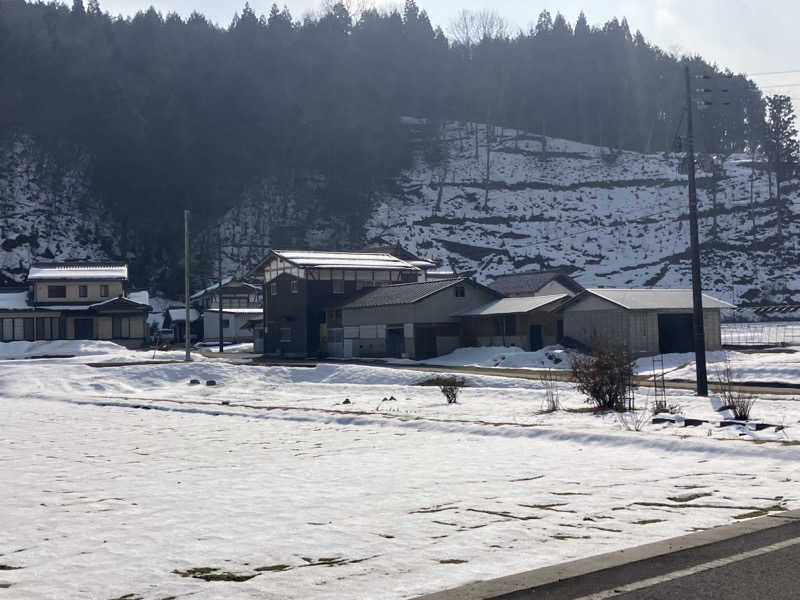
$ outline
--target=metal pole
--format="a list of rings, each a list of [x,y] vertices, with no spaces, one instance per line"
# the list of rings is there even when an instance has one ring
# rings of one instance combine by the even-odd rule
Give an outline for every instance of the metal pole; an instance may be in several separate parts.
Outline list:
[[[185,361],[191,361],[190,350],[190,328],[191,324],[190,317],[190,254],[189,233],[190,211],[185,209],[184,213],[185,235],[184,243],[185,261]]]
[[[223,323],[223,306],[222,287],[223,283],[222,278],[222,245],[221,228],[219,233],[218,254],[218,275],[219,279],[218,296],[218,319],[219,341],[219,352],[224,353]]]
[[[695,165],[693,130],[693,113],[691,83],[689,65],[685,64],[685,78],[687,102],[687,129],[689,202],[692,272],[693,324],[695,353],[696,359],[696,392],[698,396],[708,396],[707,367],[706,362],[705,343],[700,262]]]

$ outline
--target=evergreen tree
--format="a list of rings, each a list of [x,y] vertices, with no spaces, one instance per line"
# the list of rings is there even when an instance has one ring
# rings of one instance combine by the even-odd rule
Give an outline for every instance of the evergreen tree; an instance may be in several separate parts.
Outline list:
[[[778,239],[782,242],[785,216],[785,208],[781,193],[781,185],[794,175],[800,162],[800,145],[797,137],[798,133],[794,124],[795,116],[790,96],[782,95],[767,96],[767,107],[768,113],[765,145],[770,166],[775,176],[778,230]]]

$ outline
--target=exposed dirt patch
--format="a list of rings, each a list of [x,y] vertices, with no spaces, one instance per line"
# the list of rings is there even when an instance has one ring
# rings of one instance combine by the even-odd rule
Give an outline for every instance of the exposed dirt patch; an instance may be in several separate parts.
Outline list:
[[[215,581],[243,582],[253,578],[258,574],[237,574],[225,571],[221,571],[219,568],[203,567],[193,568],[185,570],[174,570],[173,573],[184,577],[200,579],[208,582]]]

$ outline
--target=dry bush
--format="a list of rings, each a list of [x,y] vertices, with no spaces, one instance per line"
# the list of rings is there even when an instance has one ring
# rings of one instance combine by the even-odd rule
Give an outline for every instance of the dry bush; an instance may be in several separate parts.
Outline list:
[[[542,411],[547,413],[556,411],[560,409],[560,404],[559,391],[557,385],[557,379],[554,373],[548,369],[546,373],[542,374],[539,378],[540,383],[543,385],[545,396]]]
[[[727,357],[722,367],[716,370],[716,382],[719,388],[719,393],[722,401],[722,405],[719,410],[731,409],[736,420],[749,420],[751,411],[755,403],[755,398],[751,395],[744,392],[737,388],[734,382],[734,374],[730,361]]]
[[[675,404],[668,404],[666,399],[661,398],[657,398],[654,402],[652,406],[651,411],[653,415],[665,413],[676,415],[682,414],[682,410],[679,405]]]
[[[586,403],[594,403],[596,410],[608,410],[623,411],[627,409],[626,401],[630,392],[633,388],[633,377],[635,373],[635,364],[624,350],[613,347],[599,349],[592,356],[580,355],[574,358],[572,364],[572,373],[579,391],[587,396]]]
[[[453,376],[439,376],[424,380],[417,385],[426,386],[437,386],[445,397],[448,404],[453,404],[457,402],[457,398],[461,390],[465,385],[465,379]]]

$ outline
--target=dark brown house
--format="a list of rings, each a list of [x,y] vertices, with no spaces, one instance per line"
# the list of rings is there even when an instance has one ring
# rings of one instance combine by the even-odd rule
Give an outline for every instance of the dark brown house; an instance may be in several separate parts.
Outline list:
[[[263,349],[264,354],[292,357],[318,356],[327,352],[327,327],[326,308],[339,304],[367,288],[416,281],[425,275],[420,268],[389,254],[364,252],[358,253],[272,250],[254,270],[264,276],[264,303],[265,325],[262,340],[256,339],[256,351]]]

